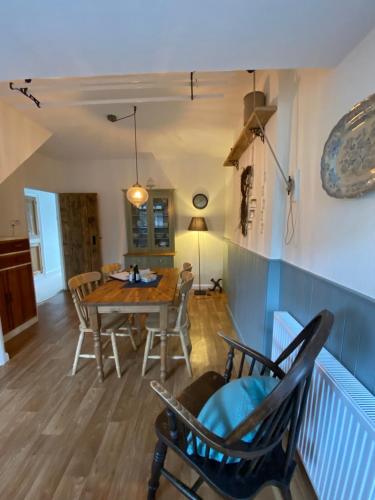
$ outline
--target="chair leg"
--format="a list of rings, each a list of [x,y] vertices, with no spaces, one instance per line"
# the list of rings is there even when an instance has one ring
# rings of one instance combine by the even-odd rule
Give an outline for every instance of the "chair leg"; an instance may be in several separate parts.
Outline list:
[[[186,344],[185,337],[183,330],[181,328],[180,333],[180,339],[183,352],[189,376],[192,377],[192,369],[189,355],[188,348]]]
[[[129,329],[129,335],[132,346],[134,351],[137,351],[137,345],[135,340],[133,334],[131,327]]]
[[[162,467],[163,467],[167,451],[167,446],[163,442],[159,440],[156,445],[153,459],[151,471],[151,475],[150,479],[148,483],[148,495],[147,500],[154,500],[155,498],[156,492],[159,486],[159,481]]]
[[[84,332],[80,332],[80,333],[76,349],[72,372],[73,377],[76,373],[78,365],[79,359],[80,354],[84,338]]]
[[[117,346],[115,333],[113,332],[111,332],[111,341],[114,358],[115,362],[116,370],[118,378],[121,378],[121,371],[118,352]]]
[[[155,335],[153,331],[151,334],[151,338],[150,351],[153,349],[154,345],[154,337]]]
[[[187,328],[184,328],[183,331],[184,336],[186,345],[189,353],[190,354],[192,350],[192,347],[190,335],[188,328],[189,328],[187,325]]]
[[[152,332],[150,331],[148,331],[147,336],[144,354],[144,356],[142,368],[142,376],[144,376],[146,372],[147,363],[150,350],[152,336]]]
[[[291,494],[290,487],[286,485],[284,485],[279,487],[283,500],[292,500],[292,496]]]
[[[140,314],[135,314],[134,317],[134,323],[137,330],[137,332],[140,339],[141,333],[141,321]]]

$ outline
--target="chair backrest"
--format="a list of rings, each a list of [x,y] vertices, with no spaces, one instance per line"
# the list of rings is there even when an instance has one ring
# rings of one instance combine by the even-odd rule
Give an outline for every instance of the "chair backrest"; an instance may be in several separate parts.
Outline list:
[[[89,328],[88,312],[86,306],[82,302],[85,296],[92,292],[96,287],[100,285],[101,275],[98,271],[94,271],[92,272],[84,273],[73,277],[69,279],[68,284],[79,319],[81,327],[85,328]]]
[[[181,284],[179,292],[179,296],[180,298],[177,315],[175,327],[177,329],[183,326],[187,323],[187,305],[190,291],[192,287],[194,279],[194,276],[190,271],[188,276],[186,276],[186,280]]]
[[[256,433],[254,438],[248,446],[248,451],[253,453],[258,450],[272,449],[279,443],[288,427],[289,429],[285,467],[289,467],[293,458],[299,431],[302,420],[313,368],[315,360],[328,338],[333,322],[333,315],[325,309],[313,319],[279,357],[274,363],[278,365],[289,356],[293,354],[294,358],[291,367],[276,387],[263,401],[246,420],[241,423],[226,439],[227,445],[244,447],[241,438],[253,429]]]
[[[191,275],[192,269],[192,264],[188,262],[184,262],[179,276],[180,276],[181,283],[182,282],[183,282],[187,279],[189,279],[189,272]]]
[[[280,446],[285,433],[289,430],[285,443],[285,453],[275,452],[283,468],[285,478],[294,468],[293,462],[300,428],[302,421],[315,360],[328,338],[333,322],[333,316],[329,311],[325,310],[319,313],[303,330],[278,359],[278,363],[282,362],[288,356],[293,355],[294,359],[289,371],[285,373],[276,362],[270,362],[270,367],[273,377],[277,375],[280,381],[270,394],[260,403],[250,415],[246,418],[225,438],[212,440],[213,435],[205,430],[191,428],[193,440],[200,431],[200,437],[205,439],[206,443],[216,442],[212,449],[218,450],[224,455],[221,463],[225,465],[229,457],[235,456],[240,458],[233,473],[238,477],[247,477],[254,474],[261,474],[262,466],[268,458],[274,458],[273,454],[276,446]],[[251,349],[246,348],[247,355],[264,366],[266,358],[259,354],[255,359],[251,353]],[[228,354],[227,367],[233,364],[234,346]],[[243,438],[252,431],[254,437],[247,443]],[[206,445],[205,458],[209,457],[211,447]],[[249,375],[253,373],[255,363],[251,362]],[[241,377],[244,361],[244,356],[241,361],[240,372]]]
[[[104,264],[101,268],[101,272],[103,276],[103,280],[104,282],[108,281],[110,274],[118,272],[121,270],[121,264],[117,263],[107,263],[109,264]]]

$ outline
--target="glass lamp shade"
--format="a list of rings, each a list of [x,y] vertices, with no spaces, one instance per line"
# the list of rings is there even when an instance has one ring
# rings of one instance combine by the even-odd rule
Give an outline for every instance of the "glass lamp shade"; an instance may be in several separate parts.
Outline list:
[[[137,183],[128,189],[126,195],[129,202],[134,205],[138,208],[142,205],[147,202],[149,196],[147,190],[140,185],[140,184]]]
[[[189,225],[188,230],[193,231],[208,231],[207,225],[204,217],[192,217],[192,218]]]

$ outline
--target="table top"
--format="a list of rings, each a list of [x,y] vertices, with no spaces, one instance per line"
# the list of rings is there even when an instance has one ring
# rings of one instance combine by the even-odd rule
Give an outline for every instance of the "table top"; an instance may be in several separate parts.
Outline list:
[[[111,280],[100,286],[91,293],[87,295],[83,301],[87,305],[93,305],[97,306],[110,305],[137,304],[164,304],[173,302],[179,277],[179,271],[175,268],[153,268],[154,271],[162,277],[157,287],[153,288],[127,288],[123,286],[125,283],[118,280]]]

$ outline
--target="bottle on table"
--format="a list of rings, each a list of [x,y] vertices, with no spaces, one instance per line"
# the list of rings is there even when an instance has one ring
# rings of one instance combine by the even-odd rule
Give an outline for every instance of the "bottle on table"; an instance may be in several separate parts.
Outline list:
[[[140,280],[140,275],[138,267],[138,265],[135,265],[134,270],[134,280],[135,282],[139,282]]]
[[[129,272],[129,281],[131,284],[134,280],[134,274],[133,265],[130,265]]]

